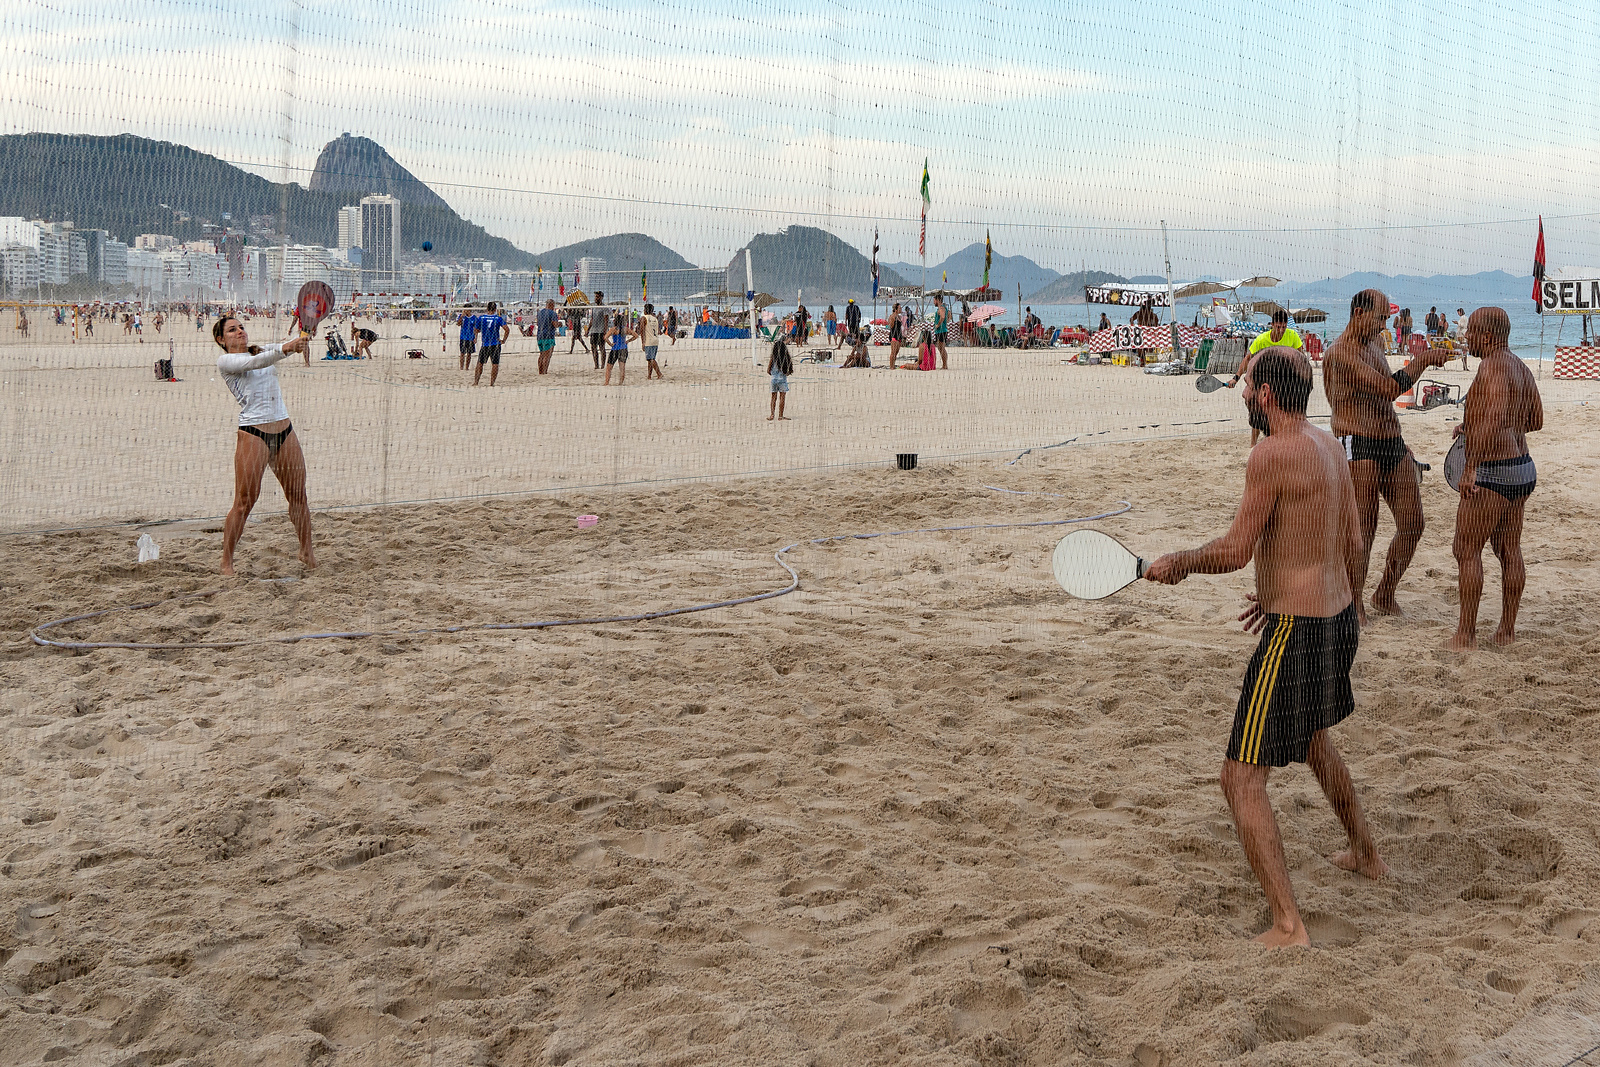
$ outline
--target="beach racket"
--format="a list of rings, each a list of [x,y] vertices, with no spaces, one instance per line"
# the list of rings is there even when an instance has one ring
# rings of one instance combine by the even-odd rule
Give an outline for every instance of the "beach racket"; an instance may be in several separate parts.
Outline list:
[[[1149,568],[1149,562],[1132,553],[1113,537],[1098,531],[1084,529],[1068,534],[1057,544],[1052,557],[1052,566],[1055,578],[1066,592],[1079,599],[1098,600],[1109,596],[1143,577]]]
[[[1209,372],[1198,377],[1195,383],[1197,390],[1203,393],[1210,393],[1226,387],[1225,383]]]
[[[314,335],[319,324],[335,306],[335,294],[329,285],[322,281],[308,281],[300,288],[297,298],[295,315],[301,330],[308,335]]]
[[[1459,492],[1461,479],[1464,473],[1465,465],[1465,434],[1455,438],[1446,456],[1444,463],[1444,475],[1448,485],[1453,490]]]

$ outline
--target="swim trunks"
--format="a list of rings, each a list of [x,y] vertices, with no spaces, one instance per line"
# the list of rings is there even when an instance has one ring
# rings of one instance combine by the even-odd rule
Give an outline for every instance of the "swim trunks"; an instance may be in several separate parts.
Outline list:
[[[476,347],[475,339],[468,337],[460,338],[459,345],[461,355],[469,356],[473,355]]]
[[[647,361],[655,361],[657,358],[659,345],[647,345],[642,348]]]
[[[771,375],[771,393],[787,393],[789,389],[788,377],[784,374],[776,372]]]
[[[1348,461],[1352,461],[1375,460],[1384,473],[1390,472],[1406,457],[1408,450],[1402,437],[1388,438],[1374,438],[1351,434],[1340,437],[1339,441],[1344,447]]]
[[[538,350],[542,353],[549,352],[553,350],[555,343],[554,338],[550,339],[542,339],[537,342],[538,346]]]
[[[1478,487],[1496,492],[1512,503],[1531,495],[1537,484],[1536,468],[1530,454],[1526,454],[1513,458],[1479,462],[1475,474],[1475,483]]]
[[[486,345],[481,348],[478,359],[480,365],[488,361],[497,367],[500,363],[501,351],[501,345]]]
[[[1279,767],[1295,762],[1305,762],[1312,736],[1343,721],[1355,708],[1349,674],[1359,643],[1359,625],[1354,603],[1333,618],[1270,614],[1246,671],[1227,750],[1227,758],[1241,763]]]

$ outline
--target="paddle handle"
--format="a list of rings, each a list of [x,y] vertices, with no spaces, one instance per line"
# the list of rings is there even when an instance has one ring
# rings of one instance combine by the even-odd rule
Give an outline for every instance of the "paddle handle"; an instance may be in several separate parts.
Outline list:
[[[1137,558],[1137,574],[1138,578],[1143,579],[1146,575],[1150,567],[1150,562],[1142,558]]]

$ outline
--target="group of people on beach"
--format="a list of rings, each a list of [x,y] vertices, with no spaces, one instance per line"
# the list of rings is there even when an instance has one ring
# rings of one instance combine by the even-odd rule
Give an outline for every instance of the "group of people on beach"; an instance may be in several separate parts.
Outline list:
[[[1332,412],[1331,432],[1310,425],[1306,413],[1313,382],[1313,363],[1297,348],[1275,343],[1256,348],[1240,373],[1250,425],[1264,436],[1249,454],[1242,500],[1228,532],[1198,549],[1162,556],[1146,572],[1148,580],[1171,585],[1194,573],[1230,573],[1254,561],[1256,587],[1239,619],[1261,639],[1246,669],[1220,779],[1242,846],[1272,910],[1271,926],[1255,939],[1268,946],[1309,945],[1310,939],[1294,898],[1279,830],[1265,789],[1271,768],[1307,762],[1347,833],[1348,848],[1329,858],[1333,865],[1374,879],[1387,873],[1342,758],[1327,731],[1355,710],[1350,674],[1367,616],[1364,594],[1381,500],[1389,509],[1396,527],[1371,604],[1372,614],[1401,616],[1395,593],[1425,530],[1416,461],[1403,439],[1394,401],[1412,388],[1420,374],[1453,358],[1448,349],[1428,348],[1391,373],[1381,339],[1389,308],[1386,294],[1368,289],[1352,298],[1349,323],[1323,362],[1324,389]],[[1533,375],[1509,347],[1510,317],[1492,306],[1471,314],[1462,338],[1480,363],[1455,436],[1465,438],[1453,547],[1458,566],[1459,620],[1448,649],[1473,649],[1483,582],[1482,549],[1488,542],[1502,566],[1502,611],[1493,639],[1499,646],[1512,643],[1526,575],[1520,542],[1525,505],[1538,480],[1525,435],[1543,428],[1543,409]]]

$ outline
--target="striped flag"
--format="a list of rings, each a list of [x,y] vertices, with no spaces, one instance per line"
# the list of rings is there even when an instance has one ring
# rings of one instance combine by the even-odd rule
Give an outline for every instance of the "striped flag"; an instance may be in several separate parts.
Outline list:
[[[1532,297],[1538,310],[1542,313],[1542,298],[1541,290],[1546,271],[1545,265],[1546,255],[1545,242],[1542,223],[1542,215],[1540,215],[1538,235],[1533,270],[1533,284]]]
[[[643,293],[642,299],[647,302],[648,300],[648,282],[647,269],[641,272],[641,282]]]
[[[930,195],[930,177],[928,169],[927,159],[925,158],[924,170],[921,181],[920,195],[922,200],[921,223],[919,238],[919,254],[926,256],[926,219],[928,208],[931,202]]]
[[[875,226],[871,267],[872,275],[872,294],[875,301],[877,297],[879,288],[879,267],[878,263],[879,243],[879,231]]]
[[[558,264],[558,282],[559,294],[565,298],[564,269],[564,260]]]

